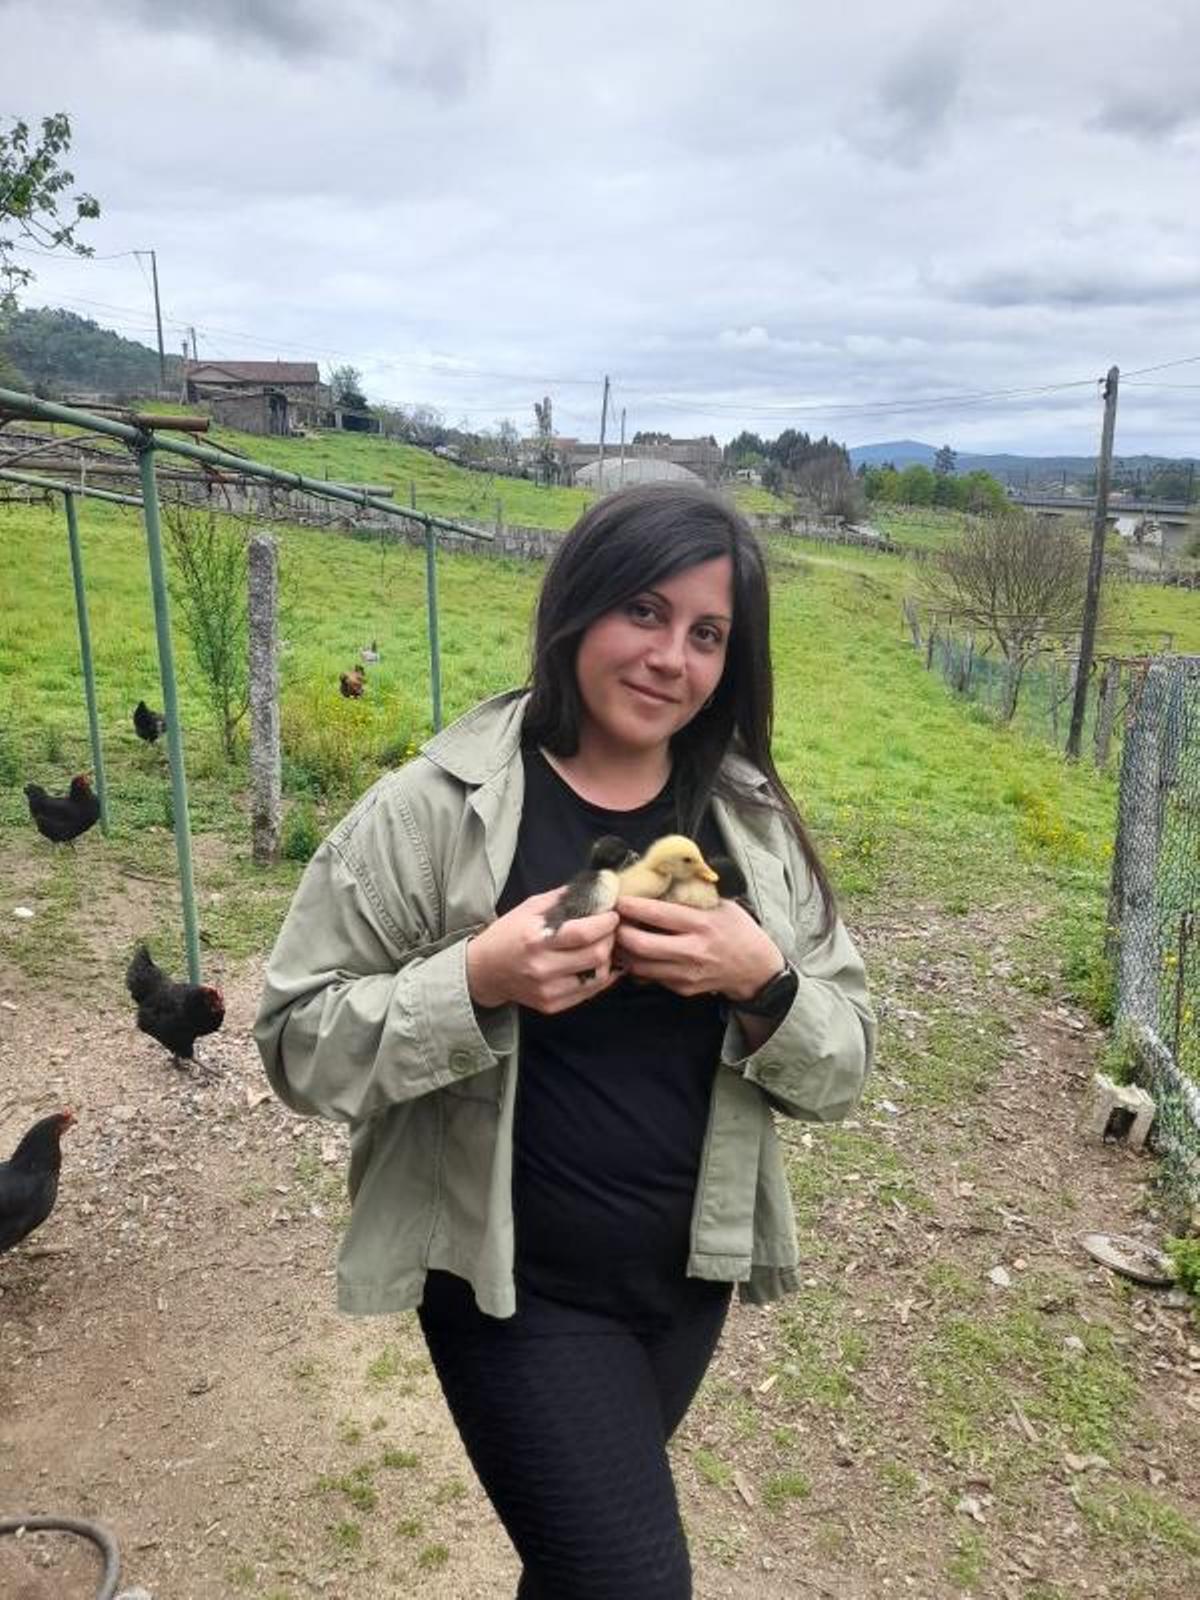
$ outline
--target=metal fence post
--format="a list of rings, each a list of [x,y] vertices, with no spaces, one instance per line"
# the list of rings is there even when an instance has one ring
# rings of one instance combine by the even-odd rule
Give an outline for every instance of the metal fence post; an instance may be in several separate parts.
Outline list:
[[[100,736],[88,613],[74,493],[66,492],[64,496],[80,646],[92,758],[100,811],[100,825],[105,836],[109,834],[109,818],[107,789]]]
[[[433,527],[427,525],[425,532],[427,607],[431,666],[432,721],[434,732],[439,731],[442,725],[439,616],[438,610],[436,558],[436,534]]]
[[[190,828],[184,758],[169,612],[169,605],[162,546],[153,439],[146,435],[137,447],[143,502],[143,518],[146,530],[172,790],[173,826],[179,871],[184,927],[185,951],[190,981],[201,982],[198,924],[193,877]]]

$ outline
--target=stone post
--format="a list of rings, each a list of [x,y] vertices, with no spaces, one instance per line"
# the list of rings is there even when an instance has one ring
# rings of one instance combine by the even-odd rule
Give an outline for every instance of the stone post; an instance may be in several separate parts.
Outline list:
[[[255,534],[249,543],[249,648],[252,820],[252,852],[255,863],[266,865],[278,860],[281,817],[281,766],[276,623],[278,582],[276,541],[268,534]]]

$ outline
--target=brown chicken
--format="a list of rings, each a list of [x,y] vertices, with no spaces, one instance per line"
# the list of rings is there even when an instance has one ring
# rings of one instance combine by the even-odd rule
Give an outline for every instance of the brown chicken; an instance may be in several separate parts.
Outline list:
[[[365,688],[365,670],[360,666],[355,666],[350,671],[341,673],[339,681],[341,695],[347,698],[361,698]]]

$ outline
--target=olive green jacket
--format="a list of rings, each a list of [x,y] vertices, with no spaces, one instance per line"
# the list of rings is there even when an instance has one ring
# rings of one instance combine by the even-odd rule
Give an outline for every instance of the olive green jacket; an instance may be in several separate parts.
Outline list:
[[[479,1009],[468,995],[465,956],[468,937],[491,921],[516,848],[525,784],[519,739],[527,697],[512,693],[488,700],[426,744],[419,757],[376,783],[320,847],[307,868],[269,960],[255,1034],[272,1086],[292,1109],[349,1123],[351,1216],[338,1259],[339,1306],[352,1314],[389,1313],[419,1304],[427,1268],[447,1269],[469,1280],[483,1311],[504,1318],[515,1311],[511,1169],[518,1068],[518,1008]],[[739,1284],[743,1298],[765,1302],[794,1287],[799,1259],[792,1208],[771,1111],[824,1123],[844,1118],[855,1105],[870,1066],[875,1031],[862,962],[841,922],[819,937],[821,905],[798,847],[777,812],[713,801],[715,819],[765,928],[801,974],[792,1009],[760,1048],[750,1053],[736,1018],[728,1024],[713,1089],[693,1211],[688,1275]],[[730,757],[741,783],[763,783],[749,763]]]

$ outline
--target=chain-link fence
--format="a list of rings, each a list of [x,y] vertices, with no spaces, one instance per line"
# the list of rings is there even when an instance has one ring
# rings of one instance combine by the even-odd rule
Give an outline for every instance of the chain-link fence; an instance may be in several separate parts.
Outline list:
[[[1117,982],[1118,1021],[1126,1028],[1141,1074],[1157,1105],[1153,1136],[1175,1181],[1193,1198],[1200,1196],[1200,657],[1174,657],[1151,664],[1130,707],[1123,749],[1109,921]]]

